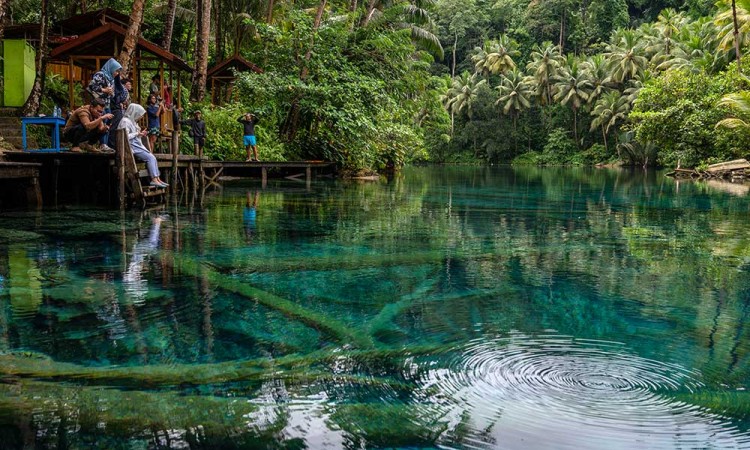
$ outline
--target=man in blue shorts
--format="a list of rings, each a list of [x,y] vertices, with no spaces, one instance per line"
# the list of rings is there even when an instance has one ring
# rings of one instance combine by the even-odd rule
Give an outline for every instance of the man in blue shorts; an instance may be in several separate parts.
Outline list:
[[[255,161],[259,161],[258,156],[257,145],[255,133],[255,126],[258,121],[257,117],[251,113],[247,113],[236,120],[244,125],[243,141],[247,154],[246,162]]]

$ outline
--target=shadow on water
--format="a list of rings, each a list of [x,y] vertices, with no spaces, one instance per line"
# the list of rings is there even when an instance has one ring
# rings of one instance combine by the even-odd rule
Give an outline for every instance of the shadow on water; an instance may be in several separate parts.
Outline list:
[[[277,181],[265,186],[234,181],[202,198],[183,197],[163,208],[141,213],[83,209],[5,213],[0,231],[0,448],[359,448],[363,447],[520,448],[619,448],[750,447],[749,354],[747,339],[750,237],[745,225],[750,199],[704,185],[678,183],[653,172],[617,170],[459,167],[409,169],[391,179],[372,182],[319,181],[309,186]]]

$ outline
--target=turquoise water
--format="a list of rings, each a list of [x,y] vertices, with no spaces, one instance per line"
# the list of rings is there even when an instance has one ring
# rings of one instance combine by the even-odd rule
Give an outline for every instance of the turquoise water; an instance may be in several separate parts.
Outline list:
[[[251,181],[226,183],[223,190],[145,213],[69,208],[56,211],[2,213],[0,233],[0,448],[500,448],[505,449],[750,448],[750,228],[750,198],[741,186],[676,182],[651,172],[580,169],[494,168],[411,168],[390,182],[314,182],[308,189],[303,183],[275,182],[264,188]]]

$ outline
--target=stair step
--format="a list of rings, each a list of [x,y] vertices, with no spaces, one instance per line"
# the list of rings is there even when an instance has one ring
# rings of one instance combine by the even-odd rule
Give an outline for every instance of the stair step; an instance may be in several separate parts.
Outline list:
[[[23,149],[23,141],[21,135],[17,136],[2,136],[3,141],[7,142],[15,147],[19,149]],[[27,138],[27,143],[29,148],[36,148],[38,145],[35,140],[31,138]]]
[[[4,107],[0,107],[0,117],[19,117],[20,115],[20,108]]]

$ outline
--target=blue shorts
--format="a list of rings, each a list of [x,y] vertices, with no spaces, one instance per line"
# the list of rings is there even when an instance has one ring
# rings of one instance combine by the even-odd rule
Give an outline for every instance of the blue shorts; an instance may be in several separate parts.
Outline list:
[[[245,135],[243,139],[244,141],[244,146],[256,146],[256,136],[252,135]]]

